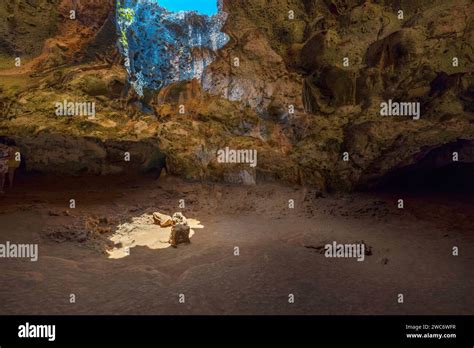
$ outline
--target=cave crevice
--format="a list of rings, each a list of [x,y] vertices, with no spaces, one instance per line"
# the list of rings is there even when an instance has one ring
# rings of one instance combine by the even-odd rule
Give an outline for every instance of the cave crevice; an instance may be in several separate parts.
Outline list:
[[[371,180],[364,188],[369,190],[380,191],[415,192],[430,192],[434,193],[439,192],[450,192],[471,194],[474,193],[474,141],[470,140],[458,140],[455,142],[449,143],[423,152],[413,156],[412,164],[398,167],[393,169],[386,174],[376,179]]]

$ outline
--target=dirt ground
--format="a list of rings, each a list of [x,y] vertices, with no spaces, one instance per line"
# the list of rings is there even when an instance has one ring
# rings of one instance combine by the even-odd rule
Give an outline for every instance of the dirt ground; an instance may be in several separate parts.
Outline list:
[[[146,177],[92,177],[62,178],[31,176],[18,179],[16,187],[0,198],[0,243],[39,243],[39,261],[0,258],[0,314],[474,314],[474,229],[473,225],[474,207],[472,195],[400,194],[392,193],[340,195],[325,195],[313,190],[268,183],[247,187],[207,183],[191,183],[169,176],[156,181]],[[161,240],[168,233],[150,222],[150,214],[156,211],[169,214],[180,211],[194,222],[191,244],[171,248]],[[371,250],[362,263],[352,259],[327,258],[321,251],[324,245],[335,241],[342,243],[364,242]],[[112,258],[109,252],[117,251],[119,240],[130,247],[130,254]],[[404,210],[396,208],[399,197],[405,200]],[[453,245],[459,247],[459,256],[452,256]],[[70,199],[75,199],[76,209],[69,209]],[[404,295],[404,304],[396,302],[400,293]],[[295,296],[294,303],[288,303],[289,293]],[[289,209],[289,200],[294,200],[295,208]],[[75,294],[76,302],[70,303],[70,294]],[[185,294],[185,302],[180,304],[180,294]],[[180,200],[184,200],[185,208],[179,209]],[[239,247],[239,255],[235,256],[235,247]]]

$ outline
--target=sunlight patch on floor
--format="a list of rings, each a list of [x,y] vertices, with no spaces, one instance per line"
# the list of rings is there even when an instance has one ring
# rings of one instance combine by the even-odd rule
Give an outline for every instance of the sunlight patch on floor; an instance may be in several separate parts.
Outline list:
[[[145,246],[153,250],[169,248],[171,246],[168,241],[169,241],[171,231],[171,227],[163,228],[154,223],[153,216],[152,214],[144,214],[137,217],[133,217],[131,222],[124,223],[118,226],[116,231],[109,239],[116,244],[120,244],[120,247],[108,251],[109,258],[114,259],[118,259],[126,257],[133,253],[133,248],[137,246]],[[195,232],[194,229],[200,229],[204,228],[197,219],[187,219],[188,224],[190,227],[190,239],[194,236]]]

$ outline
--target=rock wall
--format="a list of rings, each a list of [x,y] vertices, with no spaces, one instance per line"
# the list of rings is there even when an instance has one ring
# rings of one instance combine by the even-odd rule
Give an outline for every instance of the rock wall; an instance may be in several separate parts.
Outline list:
[[[120,49],[125,58],[125,66],[129,74],[131,83],[139,95],[143,96],[144,88],[158,91],[162,88],[174,82],[196,79],[200,80],[206,67],[214,60],[217,50],[223,47],[228,41],[228,37],[221,30],[227,18],[227,14],[222,11],[212,16],[202,15],[196,12],[170,12],[156,1],[121,0],[117,2],[117,20]]]
[[[145,173],[151,171],[157,172],[162,165],[164,158],[157,145],[149,141],[138,142],[126,141],[104,141],[90,137],[76,137],[65,134],[58,134],[42,133],[32,138],[26,137],[11,137],[19,146],[23,161],[22,165],[28,171],[33,171],[48,174],[72,174],[107,175],[131,173]]]
[[[428,152],[454,143],[474,140],[474,52],[474,4],[467,0],[400,0],[371,1],[357,0],[224,0],[221,5],[228,17],[222,30],[231,38],[223,48],[212,53],[205,50],[195,53],[205,61],[208,53],[214,61],[203,71],[202,80],[174,82],[158,91],[144,90],[143,98],[127,89],[127,72],[124,67],[125,61],[114,44],[119,37],[114,31],[113,0],[104,2],[90,0],[80,2],[77,22],[66,18],[71,3],[62,3],[53,10],[54,1],[43,1],[34,20],[49,18],[45,26],[29,26],[30,35],[37,33],[36,48],[30,51],[17,40],[18,33],[1,27],[5,43],[0,44],[1,55],[8,58],[10,66],[0,69],[0,134],[14,137],[23,144],[32,170],[63,169],[67,172],[82,171],[77,161],[94,173],[107,173],[111,169],[101,170],[109,151],[105,145],[96,146],[94,142],[145,143],[151,143],[167,155],[173,172],[188,178],[245,182],[273,179],[314,186],[323,189],[343,190],[364,187],[404,166],[414,165]],[[216,151],[226,147],[258,150],[258,166],[251,170],[245,165],[222,165],[217,162]],[[95,119],[84,117],[57,118],[54,114],[54,102],[65,100],[96,102],[97,115]],[[419,120],[408,117],[380,116],[380,104],[389,100],[420,103]],[[12,68],[12,47],[32,55],[37,64],[18,70]],[[15,19],[28,21],[32,7],[24,4],[17,7]],[[10,16],[13,1],[0,5],[1,16]],[[75,151],[67,154],[55,148],[64,143]],[[57,134],[61,141],[49,141],[42,134]],[[472,163],[472,156],[460,153],[460,161]],[[144,163],[149,150],[138,150]],[[185,106],[182,114],[179,105]]]

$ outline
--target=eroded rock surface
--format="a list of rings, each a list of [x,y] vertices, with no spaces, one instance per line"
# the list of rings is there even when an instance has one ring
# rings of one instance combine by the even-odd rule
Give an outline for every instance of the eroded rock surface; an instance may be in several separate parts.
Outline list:
[[[222,11],[212,16],[204,15],[194,11],[171,12],[160,6],[158,2],[153,0],[141,1],[124,0],[118,1],[117,19],[120,49],[125,58],[125,65],[133,86],[139,95],[143,96],[144,89],[159,90],[164,87],[175,82],[202,78],[205,69],[215,58],[218,49],[222,48],[228,41],[227,35],[221,31],[228,15]]]
[[[65,172],[76,173],[89,167],[93,173],[108,172],[115,166],[107,149],[95,143],[148,143],[168,158],[171,172],[187,178],[231,181],[245,171],[250,174],[251,181],[274,179],[328,189],[340,190],[366,186],[402,167],[415,164],[434,151],[442,151],[461,141],[474,141],[474,80],[473,76],[474,6],[469,0],[435,1],[373,1],[225,0],[222,9],[229,15],[223,30],[231,40],[213,55],[213,62],[203,72],[202,79],[172,83],[158,91],[145,89],[142,98],[128,87],[125,63],[116,46],[103,39],[114,35],[112,3],[88,0],[77,9],[77,22],[67,18],[71,5],[64,3],[54,9],[60,14],[49,16],[46,25],[28,26],[28,36],[37,33],[34,47],[16,41],[18,28],[9,23],[0,28],[4,38],[1,47],[2,65],[0,85],[0,134],[15,138],[26,157],[29,169],[42,171],[63,166]],[[216,152],[226,146],[237,149],[252,149],[258,151],[258,165],[253,173],[248,166],[217,163]],[[54,112],[54,103],[66,100],[95,102],[97,117],[57,117]],[[388,100],[420,103],[421,118],[380,116],[380,104]],[[13,2],[0,5],[1,16],[27,21],[32,10],[30,5],[12,6]],[[30,56],[37,63],[14,70],[14,51]],[[54,7],[55,1],[42,1],[34,20],[47,18],[43,9]],[[459,162],[473,163],[466,147],[460,147]],[[139,151],[140,170],[146,167],[147,148]]]

